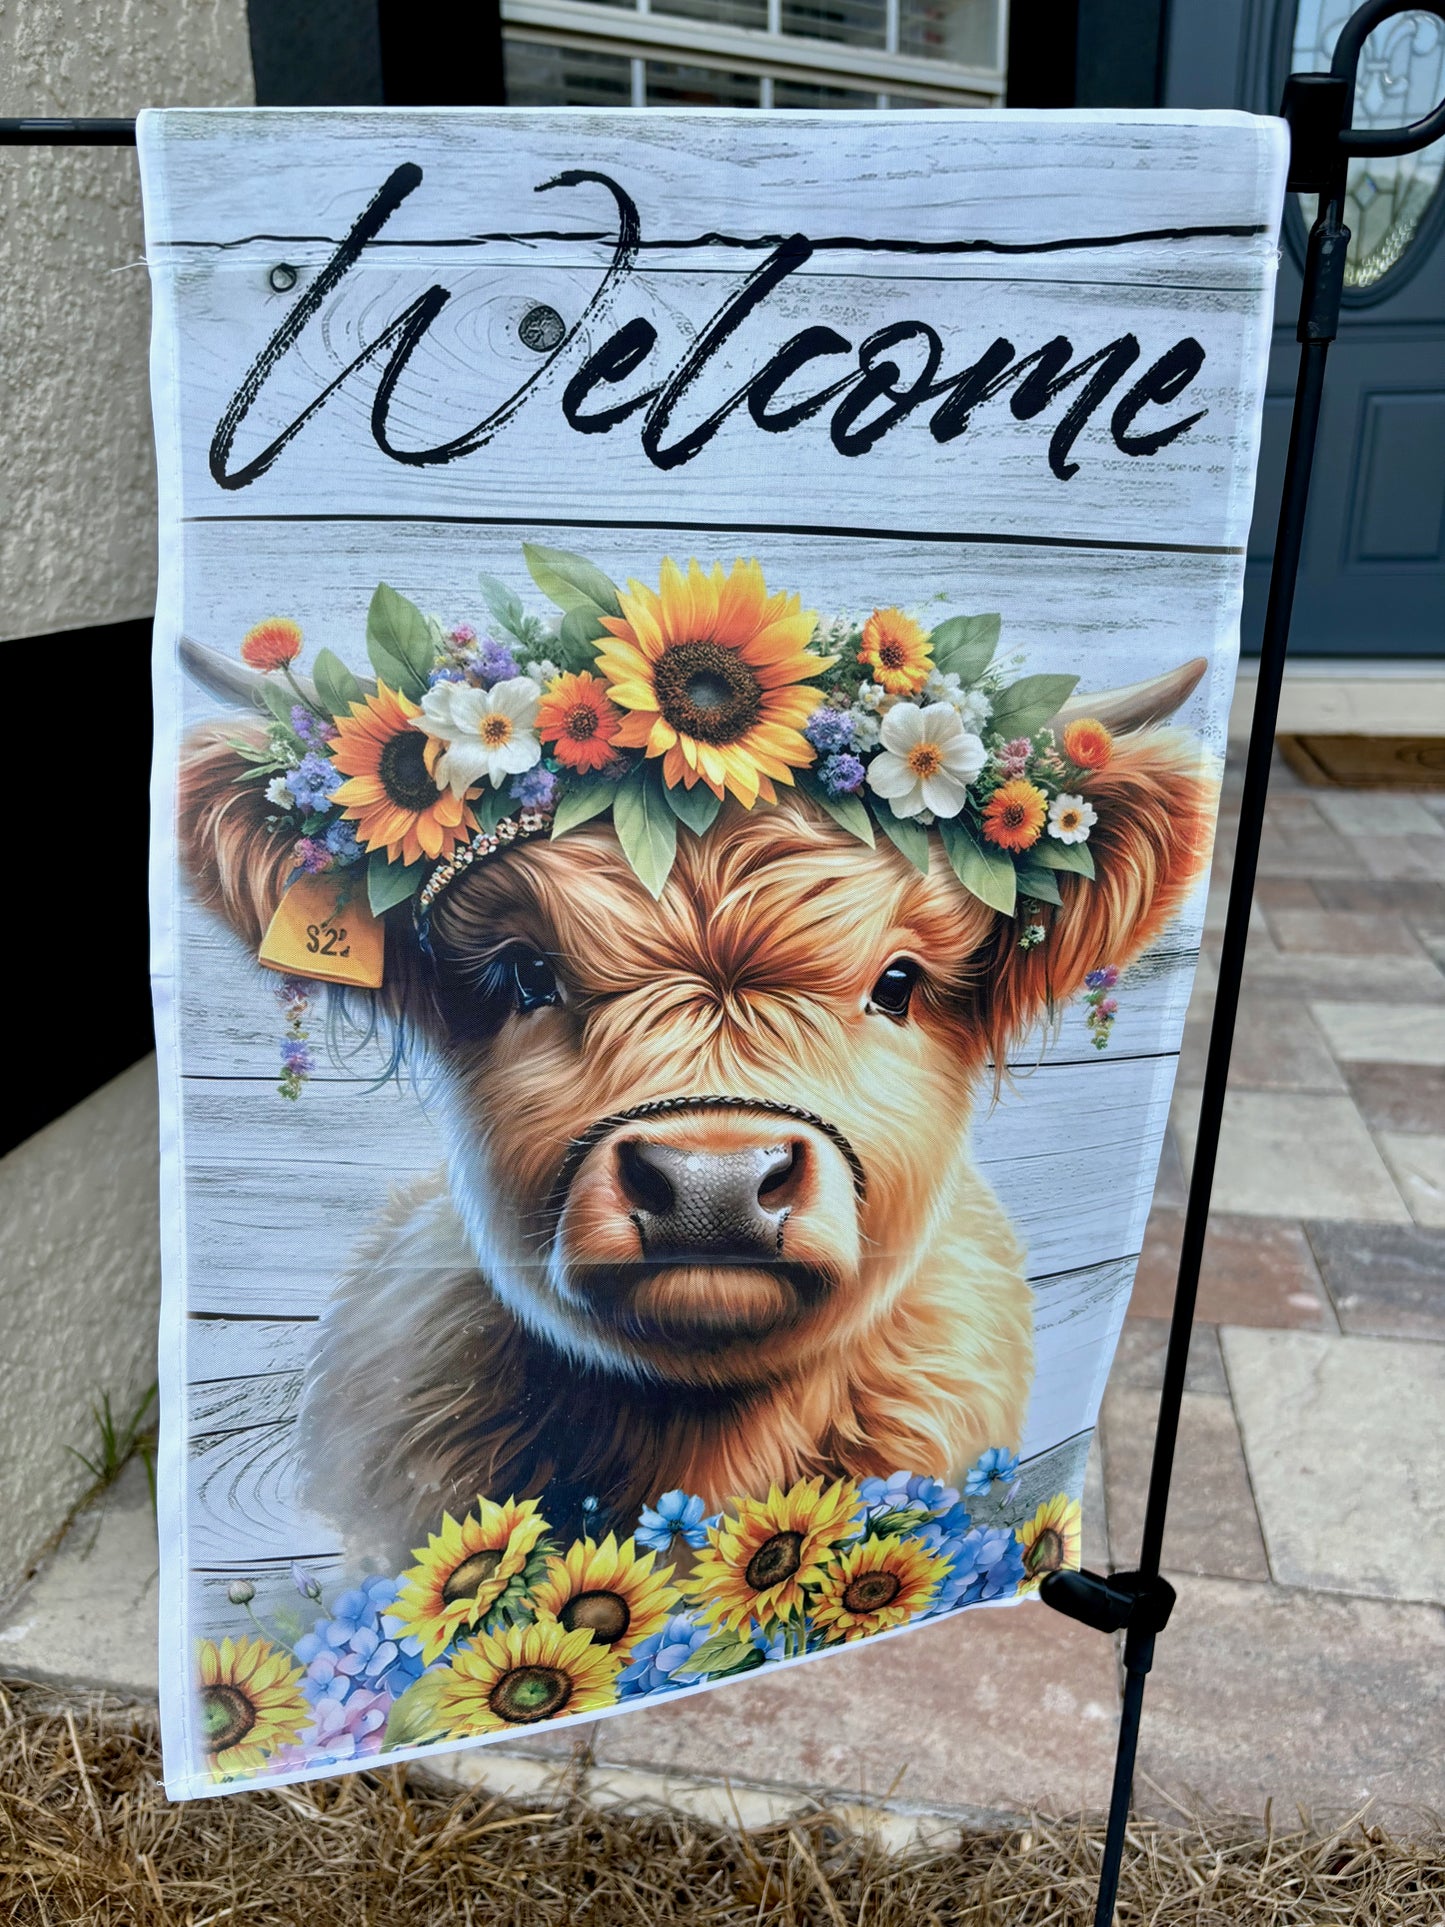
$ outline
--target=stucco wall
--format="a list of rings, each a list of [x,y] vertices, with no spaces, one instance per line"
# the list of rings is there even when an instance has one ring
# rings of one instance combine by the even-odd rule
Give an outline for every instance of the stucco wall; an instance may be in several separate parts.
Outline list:
[[[0,149],[0,638],[29,635],[149,614],[154,596],[155,521],[146,362],[149,313],[135,157],[132,150]],[[143,105],[239,103],[253,99],[246,0],[0,0],[0,115],[130,115]]]
[[[94,1456],[97,1440],[91,1409],[108,1392],[116,1417],[127,1417],[155,1375],[159,1272],[157,1204],[157,1110],[154,1060],[147,1058],[0,1161],[0,1223],[4,1228],[0,1279],[0,1600],[13,1591],[37,1553],[90,1481],[68,1447]]]

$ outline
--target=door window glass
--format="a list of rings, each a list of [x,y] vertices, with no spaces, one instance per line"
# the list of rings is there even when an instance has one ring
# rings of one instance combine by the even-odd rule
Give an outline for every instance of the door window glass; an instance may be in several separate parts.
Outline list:
[[[1421,152],[1399,157],[1361,157],[1350,161],[1345,216],[1350,233],[1345,286],[1364,290],[1378,281],[1404,256],[1440,186],[1445,164],[1444,139]],[[1445,90],[1445,22],[1425,13],[1409,13],[1385,21],[1366,41],[1360,63],[1354,117],[1356,127],[1396,127],[1419,119],[1431,111]],[[1354,10],[1358,0],[1298,0],[1291,63],[1293,71],[1327,71],[1342,27]],[[1315,198],[1301,200],[1307,221],[1314,218]]]

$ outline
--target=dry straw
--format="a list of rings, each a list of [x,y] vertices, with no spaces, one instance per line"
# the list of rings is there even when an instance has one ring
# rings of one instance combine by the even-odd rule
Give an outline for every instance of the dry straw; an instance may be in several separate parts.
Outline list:
[[[14,1685],[0,1688],[0,1921],[7,1927],[492,1927],[651,1927],[652,1923],[709,1923],[731,1927],[1079,1927],[1091,1920],[1101,1834],[1095,1823],[1039,1817],[902,1857],[840,1826],[826,1809],[750,1835],[695,1822],[674,1812],[601,1812],[565,1790],[557,1806],[530,1809],[479,1792],[459,1796],[402,1769],[171,1807],[160,1790],[157,1731],[150,1711]],[[1437,1826],[1411,1842],[1357,1817],[1332,1832],[1199,1817],[1171,1825],[1141,1820],[1132,1828],[1118,1920],[1127,1927],[1436,1927],[1445,1915],[1445,1847]]]

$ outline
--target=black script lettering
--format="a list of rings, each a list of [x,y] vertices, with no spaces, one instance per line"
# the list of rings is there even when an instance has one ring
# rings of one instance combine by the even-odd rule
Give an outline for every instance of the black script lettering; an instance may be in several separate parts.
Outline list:
[[[661,445],[676,406],[701,375],[711,359],[781,282],[812,256],[812,245],[803,235],[794,235],[779,245],[713,317],[652,403],[644,422],[641,440],[648,458],[658,469],[667,470],[690,461],[712,440],[725,420],[746,399],[747,387],[740,389],[709,417],[666,449]]]
[[[765,432],[784,433],[815,416],[857,379],[856,370],[824,389],[791,404],[771,409],[779,389],[808,362],[827,356],[852,353],[852,343],[830,327],[814,325],[793,336],[747,386],[748,410],[754,424]]]
[[[1111,431],[1116,446],[1126,455],[1152,455],[1202,420],[1209,410],[1203,409],[1183,419],[1153,431],[1135,435],[1128,432],[1144,406],[1172,401],[1187,387],[1203,366],[1206,352],[1196,338],[1185,337],[1158,359],[1121,399],[1112,416]]]
[[[1096,409],[1140,355],[1140,345],[1134,335],[1127,333],[1071,368],[1066,365],[1073,348],[1062,336],[1041,350],[1038,364],[1016,390],[1009,406],[1017,419],[1030,419],[1042,411],[1060,392],[1098,365],[1098,371],[1075,398],[1051,437],[1048,456],[1051,471],[1061,480],[1072,479],[1079,466],[1067,459],[1075,441]]]
[[[919,404],[936,396],[941,390],[933,382],[943,355],[942,342],[933,328],[918,320],[887,325],[863,342],[858,351],[860,373],[852,392],[837,408],[830,424],[830,438],[838,452],[849,457],[863,454]],[[924,339],[927,351],[924,368],[911,384],[900,389],[901,369],[895,360],[877,360],[885,351],[912,339]],[[886,397],[894,404],[860,427],[855,426],[863,412],[876,401]]]
[[[620,383],[639,366],[651,352],[658,339],[656,328],[643,317],[634,318],[589,357],[565,387],[562,404],[564,419],[579,433],[605,433],[649,402],[658,392],[657,387],[648,388],[613,407],[586,415],[580,411],[595,385]]]

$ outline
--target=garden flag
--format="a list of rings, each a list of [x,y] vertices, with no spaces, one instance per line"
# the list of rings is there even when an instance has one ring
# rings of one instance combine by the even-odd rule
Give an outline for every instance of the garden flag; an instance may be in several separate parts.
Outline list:
[[[691,1697],[724,1682],[766,1696],[773,1672],[977,1607],[1029,1601],[1049,1571],[1078,1564],[1084,1461],[1142,1241],[1199,939],[1235,662],[1285,169],[1283,126],[1240,114],[163,111],[141,116],[162,534],[155,655],[154,966],[164,1130],[162,1665],[167,1786],[178,1797],[295,1780]]]

